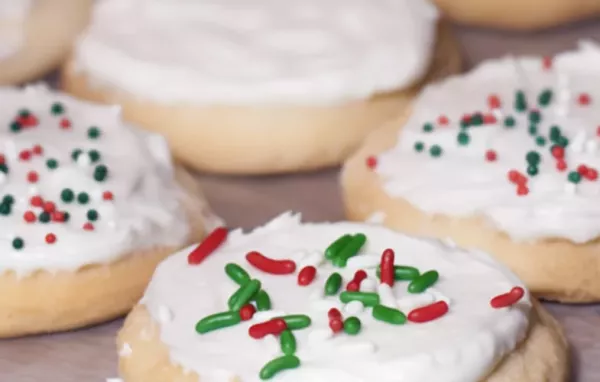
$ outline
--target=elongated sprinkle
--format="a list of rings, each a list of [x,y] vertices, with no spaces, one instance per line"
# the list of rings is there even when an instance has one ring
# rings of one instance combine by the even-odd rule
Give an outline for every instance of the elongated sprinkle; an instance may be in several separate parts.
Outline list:
[[[350,242],[352,238],[352,236],[348,234],[347,234],[340,237],[331,244],[329,245],[325,251],[325,258],[329,260],[331,260],[337,256],[340,250]]]
[[[266,364],[261,370],[259,375],[262,380],[267,380],[272,378],[276,375],[282,371],[290,369],[298,368],[300,366],[300,362],[299,358],[293,355],[287,355],[274,359]]]
[[[352,238],[338,253],[336,257],[333,260],[333,264],[338,267],[345,267],[348,261],[351,257],[356,256],[366,241],[366,236],[363,234],[355,234]]]
[[[280,317],[282,319],[286,322],[288,329],[293,330],[297,330],[306,328],[311,325],[311,318],[306,315],[289,315]]]
[[[225,271],[228,276],[236,283],[241,286],[245,285],[251,279],[248,273],[240,266],[234,263],[230,263],[225,266]]]
[[[353,301],[360,301],[363,305],[368,307],[372,307],[380,303],[380,298],[377,293],[363,292],[357,292],[345,291],[340,294],[340,298],[341,302],[346,303]]]
[[[422,274],[416,278],[409,284],[408,289],[409,293],[421,293],[436,283],[439,277],[438,272],[434,270],[430,270]]]
[[[286,355],[293,355],[296,351],[296,340],[294,335],[291,330],[284,330],[280,335],[280,343],[281,351]]]
[[[341,287],[342,283],[342,276],[338,273],[332,273],[328,278],[326,281],[325,286],[325,295],[332,296],[332,295],[336,295]]]
[[[271,309],[271,301],[269,296],[268,293],[263,290],[259,290],[254,298],[254,300],[256,303],[256,307],[258,311],[267,311]]]
[[[396,265],[394,268],[394,277],[395,281],[411,281],[419,276],[419,272],[417,268],[408,266]],[[377,277],[381,278],[381,268],[382,267],[378,266],[376,271]]]
[[[216,330],[236,325],[236,324],[240,323],[241,319],[239,313],[235,311],[229,311],[211,315],[204,318],[199,321],[196,326],[196,331],[200,334],[204,334]]]
[[[377,305],[372,309],[372,314],[375,319],[391,324],[396,325],[401,325],[405,323],[407,319],[405,315],[400,310],[384,306],[385,305]]]
[[[213,231],[205,238],[203,242],[198,245],[188,256],[188,263],[192,265],[196,265],[201,263],[203,261],[212,253],[226,240],[228,233],[227,229],[223,227],[219,227]]]
[[[241,287],[238,290],[230,300],[229,308],[233,311],[238,311],[246,304],[259,292],[261,285],[260,281],[256,280],[251,280]]]

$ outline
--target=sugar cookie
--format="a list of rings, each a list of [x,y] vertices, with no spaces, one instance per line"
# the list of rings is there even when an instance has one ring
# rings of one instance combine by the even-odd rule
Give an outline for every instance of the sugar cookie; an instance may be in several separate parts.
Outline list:
[[[207,171],[238,174],[276,173],[317,169],[338,164],[349,155],[368,132],[405,108],[424,81],[458,71],[461,61],[449,27],[440,24],[437,10],[426,0],[396,0],[381,2],[358,0],[292,0],[281,3],[264,0],[207,1],[171,0],[108,0],[96,7],[91,25],[83,35],[71,60],[64,68],[63,88],[79,97],[123,105],[125,117],[141,126],[165,135],[178,158],[194,168]]]
[[[468,74],[451,78],[429,87],[419,96],[409,120],[391,124],[369,139],[361,150],[345,166],[342,178],[346,207],[349,218],[362,220],[374,216],[389,226],[408,233],[450,239],[467,248],[477,248],[495,255],[515,271],[534,293],[548,299],[573,302],[600,301],[599,257],[600,217],[600,184],[598,180],[600,132],[599,92],[595,84],[599,79],[600,49],[595,43],[587,42],[577,51],[562,54],[554,58],[507,58],[486,62]]]
[[[196,182],[183,171],[172,167],[168,148],[163,138],[122,124],[118,107],[100,106],[82,102],[39,86],[24,89],[0,88],[2,127],[0,135],[0,291],[0,338],[72,329],[114,318],[127,312],[139,299],[156,265],[171,252],[203,237],[206,226],[216,223],[200,196]]]
[[[0,2],[0,85],[16,84],[36,79],[57,67],[67,55],[77,35],[87,25],[92,5],[92,0],[5,0]]]
[[[187,248],[160,264],[140,304],[128,317],[118,339],[121,375],[125,382],[154,382],[165,381],[194,382],[206,380],[218,382],[273,380],[279,382],[310,381],[318,382],[333,381],[363,382],[380,381],[490,382],[511,381],[536,382],[561,382],[566,380],[567,363],[565,338],[555,321],[538,305],[533,303],[517,278],[485,254],[465,251],[436,241],[411,238],[380,226],[349,223],[301,224],[297,215],[286,214],[247,234],[234,230],[213,252],[205,251],[207,244]],[[377,286],[375,291],[366,291],[367,280]],[[190,265],[189,260],[200,257],[204,261]]]
[[[473,0],[433,0],[443,10],[448,17],[461,23],[478,26],[520,30],[533,30],[547,28],[588,18],[600,16],[600,2],[595,0]]]

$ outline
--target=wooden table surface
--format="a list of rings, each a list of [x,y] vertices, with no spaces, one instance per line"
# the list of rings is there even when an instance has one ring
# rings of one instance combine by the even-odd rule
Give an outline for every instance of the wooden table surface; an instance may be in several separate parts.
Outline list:
[[[228,178],[213,176],[199,176],[204,186],[206,194],[215,211],[225,219],[230,227],[251,227],[265,222],[283,211],[293,210],[302,212],[306,221],[333,221],[343,219],[343,215],[337,180],[338,174],[337,169],[310,174],[254,178]],[[68,333],[39,337],[0,341],[0,382],[103,382],[108,378],[117,376],[114,340],[116,332],[121,324],[121,319],[95,328]],[[579,39],[594,38],[600,41],[600,21],[593,21],[541,33],[531,34],[504,33],[466,28],[455,28],[462,45],[467,66],[471,66],[484,59],[511,53],[551,54],[573,47]],[[547,308],[563,323],[572,346],[572,381],[591,382],[600,380],[600,305],[574,306],[546,304]]]

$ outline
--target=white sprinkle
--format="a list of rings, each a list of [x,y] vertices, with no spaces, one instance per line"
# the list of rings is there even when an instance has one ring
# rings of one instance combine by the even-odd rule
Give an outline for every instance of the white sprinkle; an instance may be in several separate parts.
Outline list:
[[[361,282],[360,287],[360,291],[363,292],[372,292],[376,291],[377,287],[377,280],[376,280],[372,278],[366,278]]]
[[[366,223],[375,224],[382,224],[384,221],[386,217],[385,213],[381,211],[377,211],[372,214],[366,219]]]
[[[501,109],[497,108],[495,109],[493,109],[492,113],[497,120],[499,121],[503,119],[504,117],[504,113]]]
[[[6,175],[5,173],[0,171],[0,183],[3,183],[6,179]]]
[[[260,322],[267,321],[271,319],[276,317],[285,316],[285,312],[281,311],[280,311],[268,310],[270,311],[266,311],[256,312],[253,316],[252,320],[255,322]]]
[[[131,355],[132,354],[132,350],[131,346],[127,343],[124,343],[120,350],[119,351],[118,355],[120,356],[118,357],[127,357]]]
[[[324,255],[322,252],[318,251],[312,251],[309,253],[305,253],[303,257],[297,262],[299,266],[298,265],[298,270],[302,269],[304,267],[308,266],[312,266],[317,267],[323,263],[324,259]]]
[[[317,344],[328,340],[332,338],[333,334],[333,332],[329,329],[313,329],[308,335],[308,340],[309,342],[314,344],[315,343]]]
[[[597,152],[598,146],[598,142],[594,139],[589,139],[585,144],[585,146],[586,152],[591,153],[593,153]]]
[[[384,283],[382,283],[377,286],[379,297],[380,295],[380,303],[391,308],[395,308],[396,306],[396,302],[393,291],[392,287]]]
[[[560,117],[564,117],[568,116],[569,112],[569,111],[568,107],[564,106],[557,106],[554,110],[555,114]]]
[[[351,301],[344,306],[344,312],[351,315],[355,315],[363,312],[364,308],[363,304],[359,301]]]
[[[428,291],[431,295],[432,294],[436,302],[443,301],[447,303],[449,305],[451,305],[451,299],[438,290],[434,288],[429,288]]]
[[[566,182],[564,188],[566,193],[570,195],[574,195],[577,194],[577,184],[570,182]]]
[[[576,153],[580,153],[584,150],[584,145],[587,139],[586,132],[581,130],[575,136],[572,140],[568,147],[568,149],[572,152]]]
[[[338,350],[343,353],[355,355],[375,353],[376,347],[374,343],[369,341],[365,341],[363,342],[346,342],[338,346]]]
[[[81,167],[87,167],[90,165],[91,161],[91,160],[88,154],[84,152],[82,152],[77,158],[77,165]]]
[[[160,305],[162,306],[159,306],[157,314],[158,314],[158,318],[161,323],[168,323],[172,321],[173,319],[173,314],[171,310],[166,306],[164,305]]]
[[[427,293],[422,293],[417,295],[411,296],[406,296],[402,298],[397,300],[397,305],[400,310],[405,311],[410,311],[416,308],[418,308],[432,303],[436,300],[432,294],[425,292]]]
[[[359,256],[355,256],[350,258],[347,263],[347,267],[351,269],[370,268],[375,268],[380,262],[380,256],[374,255],[361,255]]]

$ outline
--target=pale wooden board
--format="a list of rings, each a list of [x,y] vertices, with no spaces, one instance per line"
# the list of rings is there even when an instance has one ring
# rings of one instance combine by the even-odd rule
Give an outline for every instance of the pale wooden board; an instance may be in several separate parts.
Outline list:
[[[226,178],[211,176],[200,176],[209,199],[217,212],[226,219],[230,227],[240,226],[248,228],[266,221],[281,212],[291,210],[303,212],[305,219],[313,221],[335,221],[343,218],[337,179],[337,169],[312,174],[254,178]],[[114,337],[120,325],[120,320],[97,327],[70,333],[5,341],[0,341],[0,382],[104,382],[106,378],[117,376]],[[579,38],[600,38],[600,22],[596,21],[536,34],[503,33],[465,28],[457,29],[467,61],[471,65],[484,59],[508,53],[550,54],[572,47]],[[564,324],[573,348],[573,381],[589,382],[600,381],[600,305],[578,306],[567,306],[555,304],[545,304]]]

